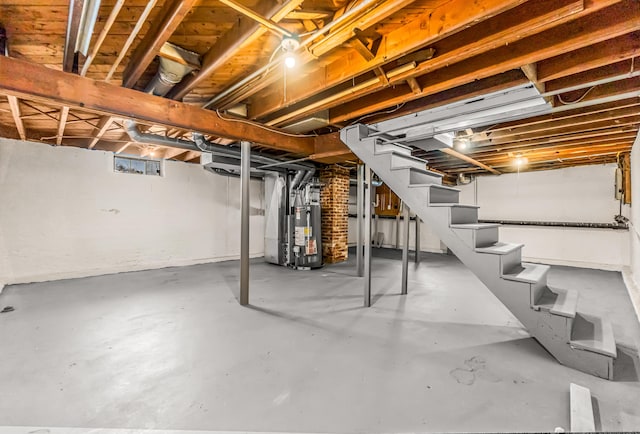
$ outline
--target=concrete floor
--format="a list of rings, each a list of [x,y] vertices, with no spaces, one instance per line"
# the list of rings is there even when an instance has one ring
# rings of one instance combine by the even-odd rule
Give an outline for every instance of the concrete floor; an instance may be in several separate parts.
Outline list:
[[[362,308],[362,280],[354,276],[353,261],[308,272],[295,271],[253,260],[251,271],[251,307],[243,308],[236,303],[239,268],[238,261],[25,285],[9,286],[0,298],[0,308],[11,304],[16,311],[0,315],[0,420],[0,432],[24,432],[7,426],[310,432],[505,431],[550,431],[559,426],[569,429],[569,382],[589,386],[595,399],[597,430],[640,430],[640,384],[632,365],[638,360],[623,354],[615,381],[603,380],[559,365],[472,274],[455,257],[425,254],[419,267],[410,264],[409,296],[399,294],[400,266],[398,251],[378,251],[373,266],[374,307]],[[639,345],[640,329],[619,273],[553,266],[549,283],[581,291],[580,310],[606,314],[614,322],[616,336],[625,348]]]

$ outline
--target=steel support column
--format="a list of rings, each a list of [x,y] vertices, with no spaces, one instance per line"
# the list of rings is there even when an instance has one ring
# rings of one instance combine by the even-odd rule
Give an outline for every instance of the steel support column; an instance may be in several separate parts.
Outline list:
[[[372,233],[371,229],[372,223],[372,198],[371,171],[369,167],[365,166],[364,206],[364,288],[364,307],[371,307],[371,247]]]
[[[420,230],[421,222],[420,218],[416,215],[415,222],[416,220],[415,237],[415,253],[414,260],[415,264],[419,264],[420,262]]]
[[[241,141],[241,234],[240,257],[240,304],[245,305],[249,304],[249,251],[250,229],[249,225],[250,209],[250,164],[251,144],[247,141]]]
[[[363,229],[364,202],[365,187],[364,183],[365,171],[365,167],[363,164],[359,164],[357,168],[357,184],[356,188],[357,192],[356,205],[356,214],[357,224],[356,228],[357,232],[356,237],[357,237],[356,248],[356,261],[357,275],[361,278],[364,274],[364,250],[363,252],[364,244]]]
[[[404,202],[403,207],[403,218],[404,222],[403,227],[403,239],[402,262],[402,283],[401,294],[406,295],[408,292],[407,288],[408,284],[408,265],[409,257],[409,237],[410,219],[409,208]]]

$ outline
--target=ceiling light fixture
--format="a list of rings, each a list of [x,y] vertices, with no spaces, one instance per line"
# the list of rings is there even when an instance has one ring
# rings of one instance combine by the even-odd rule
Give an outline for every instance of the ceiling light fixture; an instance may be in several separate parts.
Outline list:
[[[528,162],[528,158],[521,156],[517,156],[514,161],[515,165],[519,167],[526,165]]]
[[[293,37],[285,36],[282,40],[281,45],[280,45],[285,54],[284,57],[284,61],[285,65],[289,68],[295,67],[296,63],[295,52],[300,46],[300,42],[298,38],[294,36]]]

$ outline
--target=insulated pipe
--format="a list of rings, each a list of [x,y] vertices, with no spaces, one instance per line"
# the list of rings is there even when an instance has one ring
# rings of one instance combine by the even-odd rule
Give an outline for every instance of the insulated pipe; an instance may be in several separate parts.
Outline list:
[[[290,185],[290,189],[291,191],[295,191],[297,189],[301,182],[304,176],[306,175],[307,171],[305,170],[298,170],[295,175]]]
[[[298,188],[302,188],[310,181],[313,176],[315,172],[315,169],[312,169],[307,171],[302,180],[300,183]]]

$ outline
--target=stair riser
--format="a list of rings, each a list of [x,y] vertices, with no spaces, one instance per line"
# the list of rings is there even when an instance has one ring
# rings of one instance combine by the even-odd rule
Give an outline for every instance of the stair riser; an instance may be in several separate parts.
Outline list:
[[[485,247],[492,245],[498,241],[498,228],[468,229],[452,229],[460,238],[464,240],[467,245],[472,248]]]
[[[571,334],[571,329],[573,322],[572,318],[556,315],[544,310],[540,310],[537,316],[537,322],[534,329],[530,329],[531,334],[537,337],[543,337],[547,340],[551,339],[558,342],[557,343],[565,345],[569,343]]]
[[[411,156],[411,149],[393,144],[376,141],[374,146],[374,150],[375,154],[383,153],[392,151],[406,155]]]
[[[544,292],[547,283],[546,274],[544,279],[534,284],[531,284],[531,305],[533,306],[537,304],[537,302]]]
[[[501,274],[505,274],[512,270],[516,267],[521,266],[521,248],[520,248],[508,253],[500,256],[501,260],[501,268],[500,270]]]
[[[477,208],[455,207],[449,207],[450,219],[450,224],[463,224],[478,223],[478,212]]]
[[[446,190],[435,188],[429,188],[429,204],[442,203],[459,203],[459,192],[450,190]]]
[[[417,161],[413,159],[406,155],[400,154],[390,154],[391,160],[390,164],[390,168],[393,168],[407,166],[414,167],[420,169],[426,169],[426,162]]]
[[[433,184],[442,185],[442,178],[437,176],[431,176],[427,174],[411,171],[407,169],[408,184]]]

